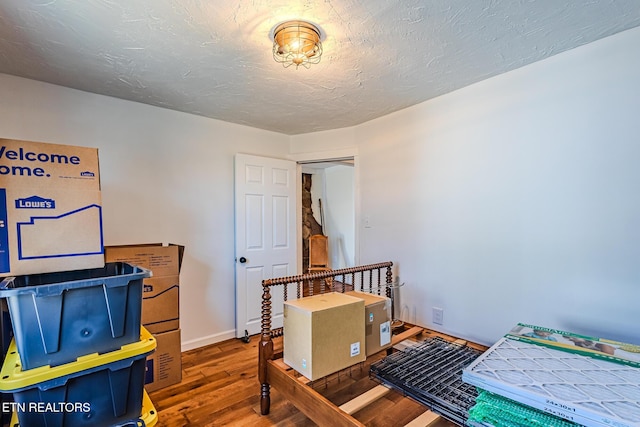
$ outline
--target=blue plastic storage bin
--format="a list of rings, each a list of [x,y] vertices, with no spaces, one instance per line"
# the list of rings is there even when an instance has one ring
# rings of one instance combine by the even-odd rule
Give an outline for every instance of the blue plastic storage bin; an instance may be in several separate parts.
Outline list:
[[[154,427],[158,421],[158,414],[146,391],[143,393],[142,410],[140,418],[133,420],[128,420],[122,423],[115,424],[111,427]],[[13,412],[11,418],[10,423],[8,427],[21,427],[16,412]]]
[[[142,290],[143,278],[150,277],[152,272],[143,268],[124,263],[106,263],[104,268],[8,277],[0,283],[0,297],[6,297],[9,308],[14,335],[22,366],[26,370],[48,365],[53,366],[72,362],[83,355],[113,351],[126,344],[136,342],[140,335]]]
[[[13,394],[12,410],[16,413],[19,425],[30,427],[92,427],[137,426],[142,415],[146,358],[157,348],[155,338],[143,327],[136,343],[126,345],[116,351],[106,353],[83,356],[74,362],[53,367],[45,366],[28,370],[22,370],[16,344],[12,344],[0,374],[0,391]]]

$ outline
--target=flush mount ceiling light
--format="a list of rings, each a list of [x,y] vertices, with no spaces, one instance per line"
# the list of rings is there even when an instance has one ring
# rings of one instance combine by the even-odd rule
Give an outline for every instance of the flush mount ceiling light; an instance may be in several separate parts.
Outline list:
[[[275,27],[273,34],[273,56],[275,61],[283,64],[285,68],[294,65],[298,68],[301,64],[304,68],[309,68],[311,64],[316,64],[320,62],[322,51],[321,37],[320,30],[314,25],[305,21],[296,20],[282,23]]]

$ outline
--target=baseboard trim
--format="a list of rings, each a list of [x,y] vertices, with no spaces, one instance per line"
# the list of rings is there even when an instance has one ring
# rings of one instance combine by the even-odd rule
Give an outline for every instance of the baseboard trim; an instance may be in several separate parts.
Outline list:
[[[226,331],[211,335],[187,341],[183,341],[181,344],[181,350],[182,352],[213,344],[230,339],[235,338],[235,329]]]

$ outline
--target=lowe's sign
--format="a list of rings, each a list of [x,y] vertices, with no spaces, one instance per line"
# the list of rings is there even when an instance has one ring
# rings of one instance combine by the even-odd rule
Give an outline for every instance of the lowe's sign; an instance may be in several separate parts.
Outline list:
[[[19,199],[15,199],[15,205],[16,209],[55,209],[55,200],[43,198],[38,196],[31,196],[31,197]]]

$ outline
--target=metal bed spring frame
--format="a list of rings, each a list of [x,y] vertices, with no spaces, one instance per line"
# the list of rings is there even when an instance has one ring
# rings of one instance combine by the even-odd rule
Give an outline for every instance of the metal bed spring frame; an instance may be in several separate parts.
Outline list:
[[[400,391],[459,425],[465,425],[470,407],[474,404],[477,393],[475,387],[462,382],[462,370],[480,355],[481,351],[462,345],[446,341],[439,337],[435,337],[391,355],[371,366],[370,375],[384,384]]]
[[[273,338],[282,336],[283,332],[282,328],[271,329],[271,317],[272,313],[271,292],[272,287],[283,286],[283,300],[288,301],[288,284],[296,284],[297,299],[303,295],[314,295],[314,283],[320,282],[320,293],[333,292],[335,283],[342,283],[341,292],[345,291],[345,282],[352,286],[354,290],[373,293],[380,295],[383,291],[389,296],[392,283],[392,262],[380,263],[314,273],[263,280],[262,285],[263,289],[261,319],[261,334],[259,346],[259,381],[261,385],[260,399],[261,415],[269,415],[270,405],[270,388],[272,382],[276,381],[284,385],[273,364],[275,358]],[[326,413],[340,417],[340,411],[330,407],[330,402],[320,399],[328,408]],[[368,282],[365,282],[365,276],[368,276]],[[305,285],[309,293],[305,294]],[[349,424],[337,423],[343,425]]]

